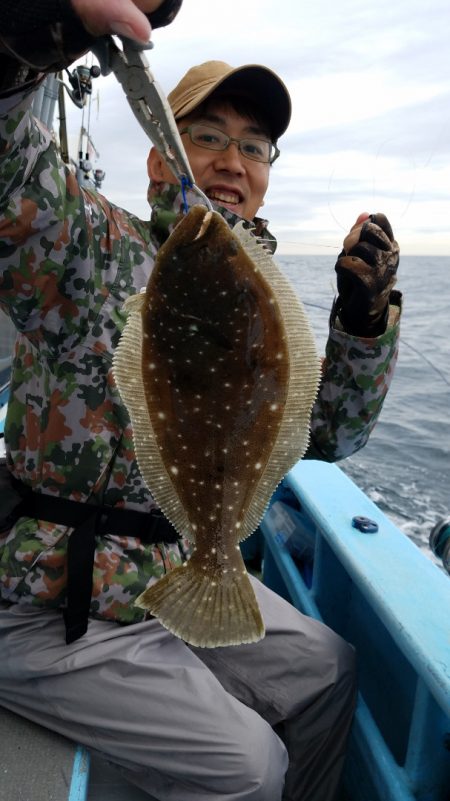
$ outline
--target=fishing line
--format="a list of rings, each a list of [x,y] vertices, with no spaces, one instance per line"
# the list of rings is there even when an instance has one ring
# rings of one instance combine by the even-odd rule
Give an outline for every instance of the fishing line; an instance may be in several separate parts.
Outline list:
[[[272,238],[264,237],[256,237],[257,241],[263,244],[270,242],[277,244],[285,245],[286,244],[290,245],[315,247],[315,248],[319,247],[337,250],[342,248],[338,246],[319,243],[314,243],[303,241],[294,241],[282,239],[282,240]],[[301,254],[294,254],[297,255],[303,255]],[[288,253],[283,255],[289,255]],[[309,253],[304,255],[310,255]]]
[[[92,90],[90,94],[89,92],[88,101],[88,113],[87,134],[87,138],[88,144],[90,141],[90,130],[91,118],[92,96]],[[91,58],[91,67],[92,65],[92,56]],[[86,157],[88,157],[88,154],[86,154]]]
[[[203,202],[207,207],[209,211],[214,211],[214,208],[211,202],[207,196],[196,184],[191,182],[186,176],[182,175],[180,178],[180,182],[183,201],[183,210],[186,215],[189,210],[186,193],[186,189],[192,189],[195,193],[199,195]]]
[[[187,214],[189,209],[187,201],[186,193],[186,189],[191,187],[190,181],[183,175],[181,178],[181,190],[183,201],[183,210],[184,214]]]
[[[447,377],[430,359],[408,342],[402,338],[400,338],[400,342],[408,347],[420,357],[439,375],[446,385],[450,387],[450,382]]]
[[[400,342],[411,350],[428,364],[437,374],[444,382],[448,386],[450,387],[450,382],[446,375],[423,353],[416,348],[409,342],[402,337],[400,337]],[[320,304],[310,302],[302,301],[303,305],[311,307],[320,309],[329,313],[330,309],[327,307]]]

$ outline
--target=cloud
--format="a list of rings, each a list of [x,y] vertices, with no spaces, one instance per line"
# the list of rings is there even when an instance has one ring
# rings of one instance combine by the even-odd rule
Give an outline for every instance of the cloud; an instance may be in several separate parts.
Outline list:
[[[210,0],[186,0],[173,25],[154,32],[155,49],[147,53],[151,68],[166,93],[192,64],[216,57],[232,64],[263,63],[275,70],[288,85],[293,101],[292,125],[280,142],[282,156],[272,169],[270,189],[261,213],[271,219],[271,229],[280,237],[280,247],[305,249],[311,246],[321,253],[326,248],[337,249],[346,231],[361,210],[384,211],[390,218],[406,253],[450,253],[449,211],[450,163],[450,91],[448,46],[447,42],[450,13],[447,0],[434,0],[425,8],[419,0],[380,0],[375,4],[361,4],[359,0],[342,0],[338,5],[319,0],[307,7],[296,0],[278,0],[275,14],[273,0],[229,0],[219,19],[211,13]],[[100,154],[99,165],[107,170],[103,190],[112,201],[143,217],[148,218],[146,162],[149,142],[135,120],[114,77],[99,79],[100,112],[91,117],[91,132]],[[73,131],[79,126],[79,111],[69,110]]]

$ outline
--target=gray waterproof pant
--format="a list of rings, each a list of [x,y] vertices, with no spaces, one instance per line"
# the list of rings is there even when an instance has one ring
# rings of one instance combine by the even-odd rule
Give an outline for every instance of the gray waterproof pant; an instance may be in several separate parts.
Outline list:
[[[167,632],[156,620],[128,626],[92,620],[87,635],[67,647],[61,613],[18,605],[0,607],[0,705],[100,752],[119,765],[127,778],[157,800],[169,801],[332,801],[339,781],[355,699],[354,657],[352,648],[327,627],[298,613],[294,608],[255,580],[255,588],[268,634],[259,643],[216,649],[193,649]]]

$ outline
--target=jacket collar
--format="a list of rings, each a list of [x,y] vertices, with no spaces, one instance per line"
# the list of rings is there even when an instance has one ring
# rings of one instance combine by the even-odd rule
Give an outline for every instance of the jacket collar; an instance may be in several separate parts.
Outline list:
[[[184,213],[184,198],[179,185],[164,183],[151,182],[148,191],[148,199],[152,210],[150,222],[151,233],[160,245],[164,243],[174,228],[178,220]],[[263,241],[268,250],[273,254],[276,250],[277,242],[268,229],[268,221],[262,218],[255,217],[253,221],[243,221],[246,228],[250,228],[258,239]],[[213,207],[223,216],[231,228],[243,218],[212,202]],[[192,190],[186,190],[185,197],[188,208],[199,203],[199,196]]]

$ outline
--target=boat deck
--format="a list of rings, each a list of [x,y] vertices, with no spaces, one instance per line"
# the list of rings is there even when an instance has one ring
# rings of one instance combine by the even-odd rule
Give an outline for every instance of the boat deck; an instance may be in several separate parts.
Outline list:
[[[83,784],[83,768],[78,759],[80,751],[72,742],[61,736],[53,733],[2,708],[0,708],[0,731],[1,753],[0,776],[0,798],[4,801],[67,801],[84,801],[83,793],[72,794],[71,789],[75,790],[75,784]],[[76,769],[77,780],[73,780],[75,760],[77,764]]]
[[[150,796],[124,779],[118,770],[97,755],[86,751],[67,739],[0,707],[0,733],[1,751],[0,774],[0,801],[125,801],[153,801]]]
[[[91,765],[89,785],[86,801],[125,801],[153,801],[152,797],[142,791],[125,780],[115,768],[100,758],[95,756],[91,756]]]

